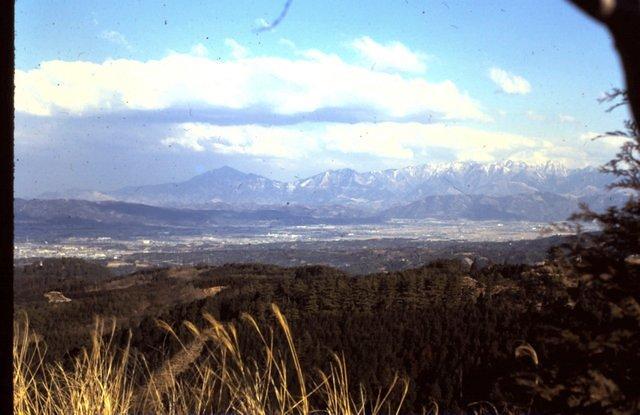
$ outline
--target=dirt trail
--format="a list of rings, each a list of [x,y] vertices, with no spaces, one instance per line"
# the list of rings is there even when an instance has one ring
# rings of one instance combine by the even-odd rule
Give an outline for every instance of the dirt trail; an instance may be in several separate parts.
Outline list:
[[[152,374],[149,385],[154,385],[158,391],[164,392],[171,384],[175,378],[189,368],[201,354],[207,340],[211,338],[213,332],[210,328],[203,331],[182,350],[175,354],[171,359],[167,360],[159,370]]]
[[[171,387],[176,377],[187,370],[200,356],[207,340],[212,339],[214,333],[213,329],[204,329],[196,337],[181,350],[169,359],[164,362],[162,366],[152,374],[148,382],[136,395],[139,399],[143,398],[153,391],[157,393],[164,393]],[[202,290],[208,295],[205,296],[211,296],[216,294],[226,287],[217,286]]]

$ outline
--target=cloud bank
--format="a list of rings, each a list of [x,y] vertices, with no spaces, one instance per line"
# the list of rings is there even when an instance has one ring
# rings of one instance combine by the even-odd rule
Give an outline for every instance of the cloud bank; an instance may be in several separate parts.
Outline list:
[[[440,123],[428,124],[412,122],[403,123],[385,122],[381,123],[310,123],[302,125],[267,127],[258,125],[222,126],[203,123],[182,123],[175,126],[172,134],[161,141],[166,146],[178,146],[197,152],[249,155],[289,159],[312,158],[321,158],[323,154],[359,155],[379,159],[393,159],[405,164],[426,158],[435,158],[444,151],[456,160],[494,161],[506,158],[523,159],[529,157],[545,145],[543,140],[520,135],[480,130],[468,127]],[[547,161],[543,154],[549,154],[548,150],[536,155],[539,162]]]
[[[161,59],[145,61],[125,59],[108,60],[101,63],[78,61],[45,61],[38,68],[26,71],[16,70],[15,108],[18,112],[46,116],[64,113],[79,116],[95,113],[132,110],[160,110],[181,107],[217,108],[237,110],[261,108],[270,113],[280,115],[295,115],[330,109],[360,109],[375,114],[380,120],[434,116],[441,119],[482,120],[489,119],[478,103],[461,90],[452,81],[431,82],[423,78],[373,70],[369,67],[347,62],[337,55],[315,50],[307,50],[292,58],[266,56],[248,57],[248,51],[234,40],[227,39],[226,44],[232,48],[232,58],[228,60],[209,59],[201,50],[193,53],[173,53]],[[392,55],[404,50],[391,45]],[[408,61],[401,64],[407,69],[412,66]],[[384,56],[383,52],[377,50],[376,55]]]

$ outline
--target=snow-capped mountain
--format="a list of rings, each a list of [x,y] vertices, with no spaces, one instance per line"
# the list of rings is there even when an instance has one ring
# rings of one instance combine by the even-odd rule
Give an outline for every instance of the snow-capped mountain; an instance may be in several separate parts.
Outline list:
[[[503,163],[483,164],[474,162],[413,166],[397,169],[359,173],[349,169],[329,171],[293,183],[291,194],[298,200],[306,200],[313,203],[342,202],[357,202],[386,204],[416,200],[426,196],[452,194],[484,194],[494,196],[541,192],[571,193],[581,190],[586,184],[601,188],[609,181],[594,169],[570,170],[551,163],[540,166],[531,166],[509,161]]]
[[[600,173],[596,168],[569,169],[557,164],[530,165],[522,162],[505,161],[498,163],[460,162],[445,164],[431,164],[368,172],[358,172],[351,169],[329,170],[310,177],[289,182],[278,181],[254,174],[244,173],[229,167],[215,169],[182,182],[124,188],[116,191],[99,193],[102,198],[161,206],[182,207],[232,206],[245,208],[268,205],[334,206],[355,207],[374,212],[418,202],[434,196],[466,196],[467,203],[478,198],[471,196],[488,196],[494,198],[518,195],[537,194],[558,195],[575,204],[578,199],[585,198],[596,201],[599,197],[605,195],[604,188],[613,180],[610,176]]]

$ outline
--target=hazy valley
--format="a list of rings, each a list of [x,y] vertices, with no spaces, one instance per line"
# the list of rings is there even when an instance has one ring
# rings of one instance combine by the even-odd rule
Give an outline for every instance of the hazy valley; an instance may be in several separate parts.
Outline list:
[[[625,201],[626,193],[607,191],[608,177],[592,168],[571,170],[553,164],[530,166],[523,163],[506,162],[490,164],[457,163],[361,173],[350,170],[329,171],[290,183],[279,182],[225,167],[202,174],[184,182],[122,189],[109,193],[79,192],[39,199],[14,199],[16,259],[52,257],[77,257],[95,260],[123,272],[144,267],[203,263],[258,262],[289,266],[325,264],[356,273],[404,269],[419,266],[437,258],[450,258],[462,252],[470,252],[470,257],[485,256],[482,242],[511,243],[562,234],[564,230],[550,227],[552,221],[563,221],[577,210],[578,203],[585,202],[596,209]],[[533,250],[528,261],[520,255],[505,255],[507,245],[502,254],[492,260],[512,262],[536,262],[544,257],[544,249]]]

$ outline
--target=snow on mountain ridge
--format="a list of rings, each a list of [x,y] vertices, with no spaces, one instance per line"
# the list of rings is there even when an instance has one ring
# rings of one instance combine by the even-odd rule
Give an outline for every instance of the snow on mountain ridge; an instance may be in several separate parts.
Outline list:
[[[164,206],[186,207],[207,204],[213,200],[233,205],[298,204],[312,206],[324,206],[342,204],[364,206],[390,206],[400,203],[412,202],[424,197],[455,194],[500,196],[546,192],[562,195],[577,195],[601,191],[611,180],[594,168],[570,169],[558,163],[527,164],[523,162],[506,160],[492,163],[482,163],[470,161],[449,163],[435,163],[392,169],[358,172],[352,169],[328,170],[309,177],[286,182],[274,180],[254,174],[242,172],[227,166],[209,171],[182,182],[156,185],[129,187],[110,192],[103,192],[102,195],[118,200]]]

